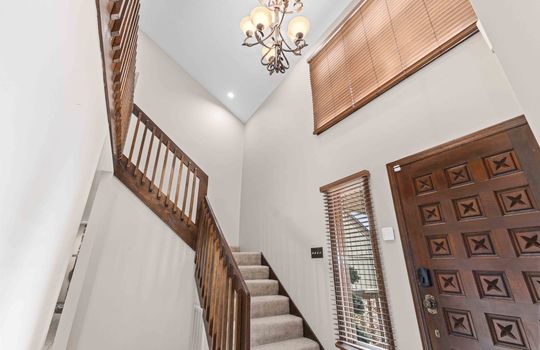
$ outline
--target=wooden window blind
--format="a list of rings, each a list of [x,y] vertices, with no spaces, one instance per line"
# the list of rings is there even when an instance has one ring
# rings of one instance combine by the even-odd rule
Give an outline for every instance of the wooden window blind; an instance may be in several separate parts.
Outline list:
[[[366,104],[456,45],[477,31],[476,23],[477,18],[468,0],[365,0],[333,34],[324,46],[309,60],[314,114],[314,133],[319,134]]]
[[[356,348],[361,349],[395,349],[394,341],[384,283],[372,208],[368,172],[364,171],[320,188],[324,196],[330,253],[331,276],[335,300],[337,346],[344,349]]]

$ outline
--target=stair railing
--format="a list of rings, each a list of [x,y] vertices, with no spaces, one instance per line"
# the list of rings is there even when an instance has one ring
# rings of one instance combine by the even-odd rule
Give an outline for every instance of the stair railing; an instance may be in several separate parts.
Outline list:
[[[211,350],[250,350],[250,294],[206,197],[208,186],[208,175],[177,146],[133,101],[135,85],[137,45],[140,0],[96,0],[102,57],[104,84],[115,174],[127,187],[187,243],[196,253],[196,279],[209,343]],[[127,145],[129,138],[132,144]]]
[[[166,223],[189,245],[194,249],[196,248],[198,219],[197,214],[206,195],[208,186],[208,175],[174,143],[138,106],[133,104],[132,123],[127,135],[131,137],[131,146],[127,145],[118,158],[115,168],[115,175],[127,186],[152,210]]]
[[[119,156],[126,140],[127,131],[129,126],[129,121],[132,109],[135,85],[136,61],[140,0],[96,0],[102,57],[104,83],[108,117],[110,126],[112,151],[115,157]]]
[[[250,293],[221,230],[207,198],[205,198],[201,206],[199,216],[199,231],[196,252],[195,271],[201,306],[204,311],[204,318],[209,344],[211,350],[250,350]]]

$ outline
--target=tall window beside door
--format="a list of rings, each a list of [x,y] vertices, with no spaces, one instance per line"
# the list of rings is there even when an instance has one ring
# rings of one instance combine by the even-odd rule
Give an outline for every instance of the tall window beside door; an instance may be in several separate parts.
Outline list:
[[[324,196],[327,226],[329,237],[330,260],[337,318],[336,331],[339,345],[344,349],[351,349],[346,345],[361,349],[395,349],[394,341],[385,289],[374,219],[369,184],[369,172],[364,171],[322,187],[321,191]]]
[[[314,133],[319,134],[391,88],[477,31],[476,23],[477,19],[469,0],[365,0],[336,30],[321,49],[309,60],[314,114]]]

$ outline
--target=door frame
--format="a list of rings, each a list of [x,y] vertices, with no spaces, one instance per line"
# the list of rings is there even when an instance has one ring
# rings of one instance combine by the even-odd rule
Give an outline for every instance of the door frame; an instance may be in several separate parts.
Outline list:
[[[403,166],[451,150],[469,143],[483,139],[521,126],[529,125],[524,115],[522,115],[470,134],[400,159],[387,164],[387,170],[389,178],[392,196],[397,219],[401,242],[406,264],[410,288],[412,292],[416,315],[417,320],[420,331],[423,347],[425,350],[432,350],[431,337],[429,333],[429,329],[423,309],[421,292],[418,286],[416,272],[411,244],[404,217],[402,202],[398,187],[396,167]]]

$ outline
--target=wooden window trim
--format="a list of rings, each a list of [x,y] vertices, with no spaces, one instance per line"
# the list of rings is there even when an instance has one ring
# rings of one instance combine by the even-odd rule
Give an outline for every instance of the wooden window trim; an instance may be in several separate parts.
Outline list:
[[[317,126],[317,119],[314,120],[314,130],[313,134],[318,135],[327,130],[372,101],[401,82],[438,58],[470,37],[479,31],[476,21],[448,40],[436,47],[416,62],[403,70],[397,75],[382,85],[342,112],[336,115],[324,124]],[[351,11],[351,12],[328,37],[325,41],[309,59],[308,63],[315,59],[332,40],[335,37],[343,30],[347,22],[352,19],[357,12],[368,2],[364,0]]]

